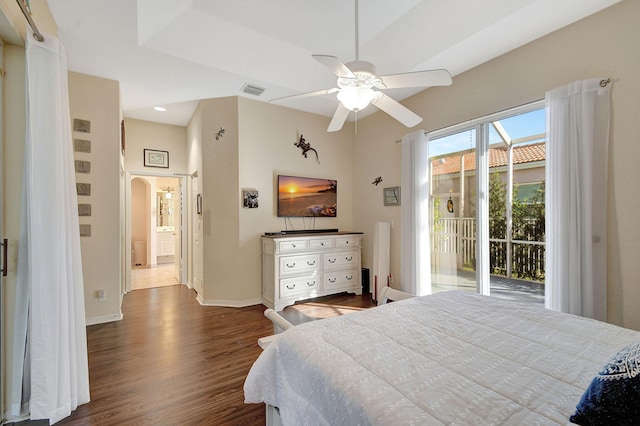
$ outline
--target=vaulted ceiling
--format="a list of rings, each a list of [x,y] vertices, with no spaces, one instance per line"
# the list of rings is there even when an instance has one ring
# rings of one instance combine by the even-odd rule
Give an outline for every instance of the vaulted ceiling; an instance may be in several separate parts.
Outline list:
[[[336,86],[336,76],[312,58],[312,54],[334,55],[346,63],[355,59],[355,0],[47,0],[59,29],[59,36],[67,50],[70,70],[119,81],[125,117],[182,125],[186,125],[200,99],[230,96],[244,96],[262,101]],[[359,0],[359,58],[374,63],[380,75],[439,68],[447,69],[454,76],[520,46],[616,3],[621,0],[393,0]],[[331,117],[338,103],[334,93],[302,99],[278,101],[282,105]],[[387,94],[399,101],[425,88],[387,90]],[[258,96],[242,93],[244,84],[265,88],[264,94]],[[168,111],[161,113],[153,110],[153,106],[164,106]],[[362,115],[376,110],[369,106]]]

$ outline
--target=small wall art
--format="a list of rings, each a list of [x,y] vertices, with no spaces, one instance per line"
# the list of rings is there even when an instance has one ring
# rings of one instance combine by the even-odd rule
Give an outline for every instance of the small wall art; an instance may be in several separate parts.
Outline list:
[[[257,208],[259,204],[258,201],[258,196],[259,194],[257,190],[252,188],[243,188],[242,191],[243,208]]]
[[[147,149],[144,149],[144,167],[152,167],[169,168],[169,155],[168,151],[163,151]]]
[[[91,141],[87,140],[79,139],[74,139],[74,151],[76,152],[91,153]]]
[[[78,212],[79,216],[91,216],[91,204],[78,204]]]
[[[302,155],[306,158],[308,158],[308,152],[311,151],[314,153],[318,164],[320,164],[319,157],[317,151],[313,148],[312,148],[310,143],[306,142],[306,140],[303,136],[303,134],[300,134],[300,137],[298,142],[294,143],[294,145],[302,150]]]
[[[91,184],[87,183],[76,183],[76,188],[78,197],[79,196],[90,196],[91,194]]]
[[[73,126],[74,131],[79,132],[86,133],[90,133],[90,129],[91,123],[89,120],[78,119],[74,119]]]
[[[83,237],[90,237],[91,235],[91,225],[89,224],[80,224],[79,226],[80,232],[80,236]]]
[[[389,187],[383,189],[383,201],[385,206],[400,206],[401,196],[400,187]]]
[[[75,172],[78,173],[90,174],[91,162],[89,161],[75,160]]]

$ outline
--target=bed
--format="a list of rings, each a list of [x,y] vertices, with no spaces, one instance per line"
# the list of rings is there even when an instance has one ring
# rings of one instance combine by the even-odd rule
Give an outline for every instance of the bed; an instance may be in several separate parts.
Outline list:
[[[567,424],[583,395],[605,363],[621,349],[640,341],[640,332],[584,318],[547,310],[542,307],[463,292],[453,291],[398,301],[352,314],[301,324],[275,336],[251,368],[244,385],[246,403],[262,403],[278,408],[283,425],[406,425],[447,424]]]

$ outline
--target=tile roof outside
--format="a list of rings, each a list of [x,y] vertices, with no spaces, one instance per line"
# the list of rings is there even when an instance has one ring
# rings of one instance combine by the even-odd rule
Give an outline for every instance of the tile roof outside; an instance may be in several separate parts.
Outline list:
[[[513,164],[524,164],[534,162],[543,161],[546,159],[545,142],[516,146],[513,148]],[[432,161],[432,175],[442,175],[456,173],[460,172],[460,159],[461,155],[453,154],[455,155]],[[489,167],[493,168],[507,165],[507,147],[490,148],[489,153]],[[467,171],[475,170],[476,167],[475,152],[464,154],[464,170]]]

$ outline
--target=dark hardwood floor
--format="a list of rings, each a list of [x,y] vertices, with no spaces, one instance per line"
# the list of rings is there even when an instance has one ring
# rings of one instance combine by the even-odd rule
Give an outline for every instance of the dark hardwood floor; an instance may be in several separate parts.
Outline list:
[[[241,308],[202,307],[195,299],[195,292],[182,285],[165,287],[132,291],[123,298],[123,321],[87,327],[91,402],[81,406],[68,418],[57,424],[62,425],[265,425],[265,408],[263,404],[244,404],[243,384],[249,369],[261,352],[256,339],[274,333],[271,324],[263,315],[264,305]],[[370,297],[341,294],[298,303],[285,309],[282,314],[293,324],[343,314],[373,306]],[[45,425],[49,423],[30,421],[19,425]]]

